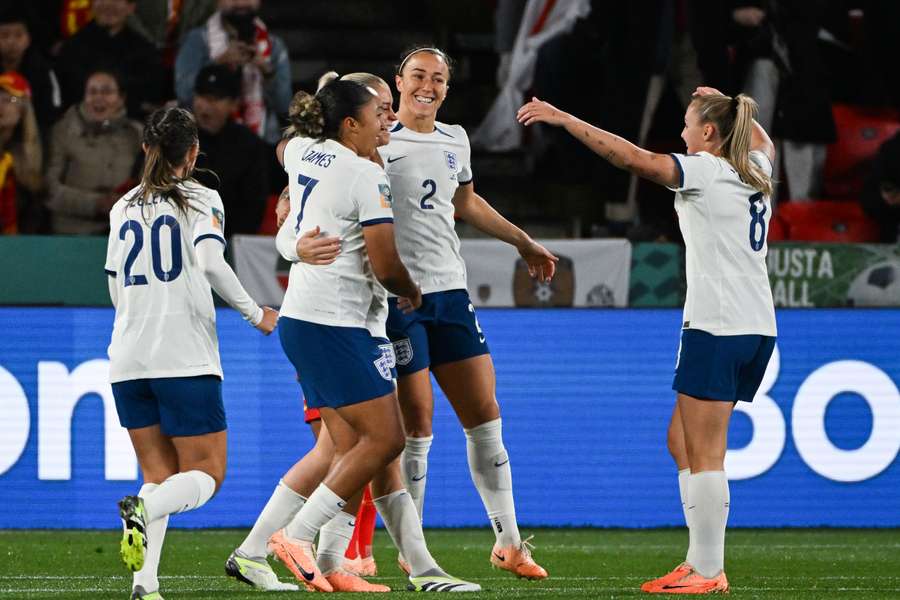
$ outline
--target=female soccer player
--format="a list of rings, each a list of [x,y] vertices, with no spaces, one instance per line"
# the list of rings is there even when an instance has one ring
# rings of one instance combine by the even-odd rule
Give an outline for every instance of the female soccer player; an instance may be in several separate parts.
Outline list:
[[[106,265],[110,293],[116,313],[110,348],[110,379],[121,425],[128,429],[145,481],[137,496],[126,496],[119,504],[124,530],[120,553],[128,569],[135,571],[132,598],[159,599],[157,568],[169,515],[201,507],[218,491],[224,477],[226,460],[226,424],[221,393],[222,376],[215,325],[216,318],[210,286],[264,335],[273,332],[279,313],[257,305],[247,294],[223,257],[224,209],[218,194],[190,178],[199,150],[196,124],[191,113],[179,108],[156,110],[148,119],[142,138],[146,158],[142,181],[115,204],[110,212],[110,232]]]
[[[495,211],[474,189],[468,137],[463,127],[436,122],[437,112],[446,97],[451,74],[449,58],[439,48],[416,48],[403,56],[395,78],[400,97],[397,125],[391,130],[391,142],[380,150],[393,193],[398,251],[423,290],[423,307],[407,315],[396,298],[391,299],[387,328],[397,359],[398,391],[407,437],[402,465],[408,489],[422,515],[427,469],[427,458],[432,440],[433,397],[429,372],[433,372],[465,430],[470,471],[497,537],[490,558],[491,564],[525,578],[543,579],[548,573],[532,559],[529,545],[521,539],[516,521],[509,458],[502,442],[500,411],[495,395],[495,374],[488,347],[467,292],[466,271],[454,225],[454,215],[481,230],[516,247],[533,276],[548,280],[554,275],[556,257]]]
[[[396,459],[403,445],[402,425],[393,387],[391,345],[381,343],[371,332],[372,323],[387,316],[384,286],[404,297],[403,308],[410,311],[421,303],[420,293],[399,258],[393,238],[392,197],[383,170],[369,159],[374,153],[382,127],[378,94],[373,88],[351,81],[332,81],[313,97],[299,92],[292,104],[292,121],[301,135],[283,144],[283,160],[291,186],[291,211],[278,236],[279,251],[294,262],[283,308],[282,343],[297,371],[309,407],[319,408],[324,424],[315,448],[291,470],[292,484],[281,482],[248,537],[232,556],[264,566],[264,542],[276,522],[286,523],[297,512],[288,530],[274,532],[268,545],[307,587],[330,592],[336,588],[322,573],[313,558],[312,541],[319,530],[334,519],[352,521],[354,514],[344,512],[348,502],[371,480],[375,502],[396,545],[415,557],[410,584],[413,589],[443,591],[477,591],[481,587],[446,575],[428,553],[415,507],[403,487]],[[331,264],[313,265],[297,261],[302,234],[311,229],[327,231],[341,239],[341,253]],[[387,591],[386,586],[369,586],[368,591]],[[324,450],[328,438],[334,457]],[[349,534],[339,552],[342,556]]]
[[[755,119],[756,101],[742,94],[732,99],[711,88],[700,87],[686,111],[682,135],[688,154],[660,155],[638,148],[624,139],[590,125],[536,98],[518,110],[518,121],[527,125],[541,122],[561,127],[612,164],[676,191],[675,205],[686,246],[687,295],[684,309],[683,328],[673,387],[678,394],[668,433],[669,447],[679,470],[679,485],[690,537],[687,560],[665,576],[642,584],[642,590],[654,593],[694,593],[727,592],[728,582],[724,572],[724,537],[729,507],[729,489],[724,467],[729,419],[736,401],[753,401],[775,344],[776,328],[774,307],[766,266],[766,232],[771,215],[772,169],[775,153],[771,140]]]

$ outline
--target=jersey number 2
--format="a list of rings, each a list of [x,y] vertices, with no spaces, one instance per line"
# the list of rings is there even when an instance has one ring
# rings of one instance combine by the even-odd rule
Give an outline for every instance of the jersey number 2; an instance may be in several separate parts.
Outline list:
[[[750,247],[754,251],[760,251],[763,247],[766,237],[766,224],[764,218],[767,211],[766,205],[762,203],[763,193],[757,193],[752,195],[749,199],[750,206],[749,210],[751,217],[749,232]],[[760,210],[756,209],[759,202]]]
[[[424,189],[428,189],[427,193],[421,198],[420,203],[420,208],[425,209],[433,209],[436,207],[427,201],[436,194],[436,184],[434,180],[428,179],[423,182],[422,186]]]
[[[180,227],[176,219],[169,215],[164,215],[157,218],[151,226],[151,255],[154,274],[159,281],[170,282],[177,278],[182,270],[182,256]],[[131,273],[132,267],[143,247],[144,241],[143,229],[140,222],[133,220],[129,220],[121,225],[119,232],[119,239],[124,241],[129,231],[133,234],[133,245],[128,253],[123,270],[124,280],[124,288],[133,285],[147,285],[148,281],[145,275]],[[160,248],[160,243],[161,230],[163,226],[168,226],[170,234],[171,252],[171,268],[167,271],[163,269]]]

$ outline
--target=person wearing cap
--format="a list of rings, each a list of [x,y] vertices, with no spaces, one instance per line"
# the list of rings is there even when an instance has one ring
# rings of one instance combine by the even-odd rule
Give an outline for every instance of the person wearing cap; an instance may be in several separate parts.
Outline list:
[[[238,233],[257,234],[265,210],[268,191],[267,145],[245,126],[231,118],[238,110],[241,93],[241,80],[239,74],[222,65],[208,65],[198,73],[193,94],[193,107],[198,128],[199,142],[203,151],[198,158],[195,178],[203,184],[219,192],[229,218],[226,224],[225,237]]]
[[[39,130],[31,102],[31,89],[27,81],[21,74],[14,72],[0,73],[0,234],[12,234],[22,232],[31,232],[39,228],[37,223],[40,204],[36,200],[43,189],[42,166],[42,149]]]
[[[126,96],[119,73],[109,69],[98,68],[89,73],[84,88],[82,102],[69,108],[52,130],[49,165],[47,175],[49,190],[48,207],[51,213],[51,224],[54,234],[102,234],[108,229],[110,209],[122,194],[134,185],[132,179],[141,149],[142,125],[126,117]]]
[[[32,101],[38,123],[45,134],[60,115],[61,95],[59,84],[54,72],[39,50],[33,44],[28,24],[30,16],[26,7],[20,4],[5,4],[0,10],[0,71],[16,71],[27,79],[33,91]]]
[[[64,108],[73,105],[81,99],[88,73],[101,64],[117,70],[125,76],[125,84],[129,91],[127,109],[129,116],[141,120],[163,102],[163,72],[161,58],[153,45],[128,25],[127,19],[136,9],[137,0],[92,0],[94,19],[63,44],[58,57],[57,72],[62,87]]]
[[[258,15],[262,0],[218,0],[217,10],[203,26],[191,30],[184,40],[175,61],[175,89],[179,102],[184,105],[190,105],[196,76],[203,66],[210,64],[224,65],[239,73],[241,78],[240,119],[249,129],[272,145],[277,144],[281,137],[282,120],[286,117],[292,96],[290,63],[286,47],[282,39],[272,33]]]

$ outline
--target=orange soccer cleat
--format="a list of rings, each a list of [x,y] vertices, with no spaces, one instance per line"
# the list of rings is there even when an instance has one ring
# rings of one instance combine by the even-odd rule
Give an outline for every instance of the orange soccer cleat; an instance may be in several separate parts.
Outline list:
[[[651,593],[658,592],[657,588],[661,587],[682,578],[693,570],[693,567],[686,562],[683,562],[670,572],[663,576],[643,583],[640,589],[645,592]]]
[[[529,543],[533,536],[521,542],[518,546],[514,545],[503,547],[495,545],[491,553],[490,562],[494,567],[509,571],[521,578],[526,578],[530,580],[544,579],[548,577],[547,571],[533,560],[531,553],[533,546]]]
[[[384,585],[370,583],[355,575],[340,569],[325,575],[325,579],[331,584],[333,591],[338,592],[390,592],[391,588]]]
[[[269,538],[267,546],[269,551],[273,554],[292,572],[296,579],[310,591],[333,592],[332,584],[322,575],[316,565],[315,553],[312,543],[287,537],[282,529],[275,533]]]
[[[377,576],[377,564],[376,564],[373,556],[363,557],[357,556],[356,558],[350,559],[346,559],[342,567],[347,572],[360,577],[372,577]]]
[[[720,571],[719,574],[712,578],[703,577],[699,572],[692,568],[687,574],[680,578],[658,587],[651,591],[651,593],[676,594],[694,594],[729,593],[729,585],[726,577],[724,571]]]

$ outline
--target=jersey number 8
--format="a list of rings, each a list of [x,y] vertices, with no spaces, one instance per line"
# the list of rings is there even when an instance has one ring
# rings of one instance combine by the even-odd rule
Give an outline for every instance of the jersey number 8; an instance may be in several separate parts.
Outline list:
[[[765,204],[762,203],[763,195],[761,192],[752,195],[749,199],[751,220],[749,231],[749,237],[751,249],[758,252],[762,249],[766,238],[766,224],[764,218],[767,211]],[[759,202],[759,208],[756,207]]]
[[[151,255],[154,274],[158,280],[165,282],[173,281],[180,275],[182,268],[182,256],[180,227],[176,219],[169,215],[164,215],[157,218],[151,226]],[[147,285],[148,281],[146,275],[132,274],[131,270],[144,245],[144,237],[142,225],[138,221],[129,220],[121,225],[119,232],[119,239],[124,241],[128,232],[132,232],[134,242],[126,258],[123,271],[124,279],[124,288],[133,285]],[[161,230],[164,225],[169,227],[171,250],[171,268],[167,271],[163,269],[160,249],[160,240]]]

